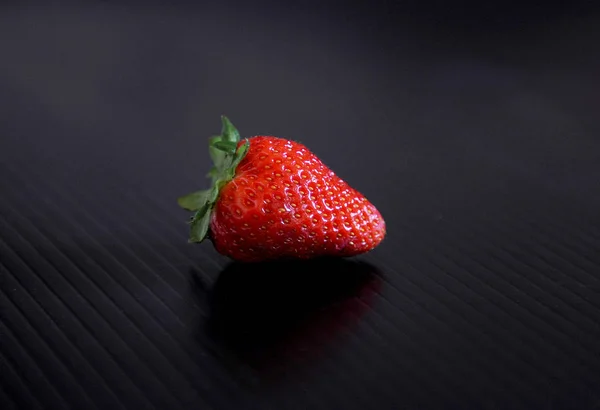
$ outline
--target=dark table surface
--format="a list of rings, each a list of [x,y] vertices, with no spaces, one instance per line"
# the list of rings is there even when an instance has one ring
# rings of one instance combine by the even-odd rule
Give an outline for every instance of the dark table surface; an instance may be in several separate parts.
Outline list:
[[[600,15],[586,2],[538,6],[521,2],[381,2],[358,4],[300,2],[293,6],[275,2],[206,5],[178,2],[104,2],[83,6],[65,2],[5,4],[0,9],[0,409],[600,409],[600,48]],[[187,244],[187,213],[178,208],[175,197],[205,186],[208,167],[207,138],[220,130],[219,115],[227,114],[244,135],[269,134],[300,140],[379,208],[388,223],[388,238],[374,252],[351,260],[280,266],[233,265],[208,245]]]

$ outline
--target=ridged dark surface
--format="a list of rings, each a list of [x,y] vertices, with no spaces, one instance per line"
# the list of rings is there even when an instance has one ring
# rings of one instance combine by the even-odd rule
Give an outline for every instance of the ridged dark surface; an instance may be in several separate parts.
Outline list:
[[[594,13],[548,8],[545,13],[523,12],[523,17],[478,9],[480,24],[470,24],[447,10],[388,6],[346,8],[223,7],[112,6],[107,3],[96,7],[4,8],[0,18],[0,204],[0,409],[600,409],[600,153],[598,19]],[[379,207],[388,224],[388,237],[376,251],[355,260],[274,266],[231,264],[208,245],[187,245],[187,214],[175,205],[176,196],[201,187],[209,164],[205,139],[218,131],[220,113],[228,114],[243,134],[275,134],[300,140]]]

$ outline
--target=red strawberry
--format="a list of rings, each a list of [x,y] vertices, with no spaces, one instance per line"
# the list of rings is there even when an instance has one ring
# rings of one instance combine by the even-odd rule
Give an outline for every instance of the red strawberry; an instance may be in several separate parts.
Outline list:
[[[195,213],[191,222],[190,242],[198,243],[209,237],[219,253],[236,260],[249,262],[285,258],[306,259],[319,256],[351,256],[370,251],[382,241],[386,232],[385,223],[380,213],[366,198],[337,176],[302,144],[273,136],[256,136],[240,141],[239,133],[226,117],[222,117],[223,126],[222,135],[211,138],[209,150],[215,164],[209,175],[214,183],[211,189],[192,193],[178,199],[180,206]]]

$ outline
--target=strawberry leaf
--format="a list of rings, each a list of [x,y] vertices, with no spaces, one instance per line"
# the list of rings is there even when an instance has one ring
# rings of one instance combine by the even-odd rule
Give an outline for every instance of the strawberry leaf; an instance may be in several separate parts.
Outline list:
[[[184,209],[195,212],[190,223],[190,242],[198,243],[203,241],[207,236],[210,229],[210,222],[212,211],[218,199],[221,189],[234,178],[237,167],[249,150],[250,142],[247,138],[244,143],[238,147],[240,139],[240,134],[227,117],[222,116],[222,135],[214,136],[209,139],[209,153],[214,165],[206,176],[211,178],[212,185],[210,189],[194,192],[178,198],[179,205]]]
[[[226,154],[225,152],[215,147],[215,144],[221,140],[221,136],[216,136],[209,139],[209,153],[212,160],[214,164],[217,169],[222,169]]]
[[[222,116],[222,140],[235,143],[239,142],[240,138],[240,135],[238,131],[226,116]]]
[[[234,157],[233,156],[231,165],[228,170],[229,170],[229,177],[232,178],[234,177],[236,168],[245,156],[249,148],[250,142],[246,139],[243,145],[240,146],[237,150]]]
[[[208,174],[206,175],[207,177],[213,179],[214,181],[217,176],[218,178],[218,170],[216,166],[213,166],[210,170]]]
[[[236,151],[237,143],[229,141],[223,141],[219,140],[219,141],[214,142],[213,147],[228,154],[234,154]]]
[[[245,156],[249,148],[250,144],[250,142],[246,139],[244,143],[238,148],[235,154],[235,157],[233,162],[232,165],[233,168],[236,168]]]
[[[210,224],[211,212],[210,206],[207,204],[205,207],[197,212],[192,219],[191,223],[189,243],[199,243],[203,241],[207,236]]]
[[[190,211],[197,211],[204,207],[208,202],[212,192],[212,189],[207,190],[197,191],[181,197],[177,199],[179,205],[183,208]]]
[[[208,196],[208,200],[209,204],[211,207],[215,204],[217,199],[220,192],[220,188],[218,185],[214,185],[210,190],[210,192]]]

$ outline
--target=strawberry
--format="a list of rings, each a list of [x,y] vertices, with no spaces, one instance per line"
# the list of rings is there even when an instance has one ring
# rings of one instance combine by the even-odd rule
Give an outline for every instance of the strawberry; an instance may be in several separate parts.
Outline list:
[[[199,243],[209,237],[218,252],[238,261],[251,262],[288,258],[305,259],[321,256],[354,256],[371,250],[382,241],[386,233],[385,222],[376,208],[361,194],[336,175],[302,144],[273,136],[257,136],[240,140],[240,134],[230,121],[222,116],[222,135],[210,138],[209,151],[214,164],[209,174],[213,184],[210,189],[191,193],[177,199],[180,206],[195,213],[191,220],[190,242]]]

